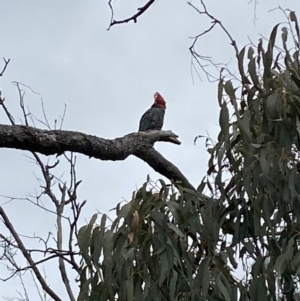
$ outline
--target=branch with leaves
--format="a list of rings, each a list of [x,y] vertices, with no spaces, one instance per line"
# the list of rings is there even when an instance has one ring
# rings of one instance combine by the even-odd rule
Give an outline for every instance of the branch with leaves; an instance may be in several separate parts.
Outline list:
[[[156,171],[170,179],[175,185],[179,184],[194,191],[195,189],[177,167],[170,162],[154,149],[154,143],[159,142],[166,142],[181,145],[177,135],[169,131],[155,131],[132,133],[116,139],[105,139],[79,132],[65,131],[56,128],[56,122],[53,130],[48,122],[42,102],[43,113],[45,121],[36,118],[25,105],[23,87],[28,88],[35,94],[40,94],[35,92],[29,87],[21,83],[15,82],[19,96],[19,105],[23,116],[22,125],[18,125],[7,107],[5,98],[0,94],[0,105],[6,114],[11,125],[0,124],[0,148],[13,148],[28,151],[32,154],[31,160],[35,162],[41,171],[43,180],[38,179],[42,192],[21,199],[24,201],[28,201],[38,207],[56,216],[57,235],[50,233],[46,239],[39,237],[31,237],[38,240],[45,246],[37,249],[32,249],[25,246],[20,236],[14,228],[13,224],[9,219],[3,207],[0,207],[0,216],[2,220],[12,237],[8,238],[0,232],[0,244],[4,247],[3,260],[7,262],[10,267],[11,275],[1,280],[5,281],[15,276],[20,276],[27,271],[32,272],[45,294],[58,301],[60,297],[51,290],[40,270],[44,263],[54,259],[58,260],[59,272],[70,300],[76,300],[71,287],[66,264],[70,266],[80,275],[83,267],[77,261],[79,253],[74,241],[78,236],[77,225],[81,211],[86,201],[79,203],[77,199],[77,189],[81,181],[77,181],[75,169],[76,159],[74,153],[80,153],[97,159],[114,161],[125,160],[128,156],[133,155],[145,161]],[[70,165],[70,185],[55,176],[54,171],[61,161],[57,159],[58,155],[64,157]],[[63,218],[70,222],[67,236],[68,244],[68,250],[63,250]],[[46,195],[50,199],[55,209],[51,210],[43,206],[41,199]],[[20,251],[28,262],[24,266],[20,266],[14,256]],[[56,161],[44,163],[39,154],[50,156],[56,154]],[[46,256],[42,259],[34,259],[33,254],[42,254]],[[47,128],[43,130],[36,127],[35,120]],[[64,214],[69,205],[71,212],[71,218]],[[55,247],[50,245],[49,237],[54,237]],[[6,197],[10,201],[14,201],[15,197]],[[58,195],[54,188],[55,186],[59,188]],[[64,152],[71,152],[70,157]]]

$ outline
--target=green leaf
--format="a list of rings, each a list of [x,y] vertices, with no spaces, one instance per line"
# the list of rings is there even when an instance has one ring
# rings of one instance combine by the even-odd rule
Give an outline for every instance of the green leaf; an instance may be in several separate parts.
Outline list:
[[[88,248],[90,247],[91,241],[91,234],[92,228],[97,218],[97,214],[94,214],[91,219],[88,225],[84,226],[83,227],[79,229],[78,234],[77,241],[78,239],[78,245],[82,253],[84,259],[87,260],[88,260]]]
[[[160,273],[159,282],[159,286],[161,286],[166,277],[169,270],[168,261],[168,259],[167,252],[165,251],[160,254],[160,262],[161,266]]]
[[[263,173],[264,173],[265,176],[268,176],[270,169],[270,164],[267,157],[269,153],[269,152],[266,148],[262,148],[261,150],[259,159],[261,168]]]
[[[221,277],[218,277],[216,282],[218,287],[222,293],[222,294],[224,297],[226,301],[230,301],[231,299],[229,294],[221,279]]]
[[[298,22],[297,17],[294,11],[291,11],[290,14],[290,20],[295,23],[295,29],[297,33],[298,41],[300,40],[300,34]]]
[[[222,273],[226,278],[227,279],[229,279],[233,277],[230,274],[229,269],[226,263],[221,257],[222,256],[214,256],[213,261],[216,265],[217,267]]]
[[[282,23],[280,23],[273,27],[270,37],[268,45],[268,49],[264,58],[264,69],[265,77],[270,78],[271,76],[271,66],[273,58],[273,50],[275,43],[278,26]]]
[[[218,98],[219,106],[222,107],[222,103],[223,91],[224,86],[223,83],[223,78],[220,78],[218,85]]]
[[[276,281],[273,270],[271,273],[270,271],[267,275],[268,291],[270,292],[271,296],[273,299],[274,300],[278,299],[276,297]]]
[[[269,95],[266,100],[265,105],[266,103],[265,110],[266,114],[268,118],[273,120],[276,121],[281,121],[282,117],[280,115],[282,109],[281,108],[281,101],[276,91],[275,92]]]
[[[165,190],[166,188],[166,183],[161,179],[159,179],[159,181],[161,185]]]
[[[229,132],[229,112],[226,103],[223,103],[221,109],[219,120],[219,121],[223,134],[227,136]]]
[[[273,50],[275,43],[278,26],[282,23],[278,23],[278,24],[273,27],[275,28],[273,28],[269,39],[268,50],[271,49]]]
[[[108,282],[111,281],[112,263],[112,255],[113,239],[113,235],[114,235],[113,231],[109,230],[105,232],[103,238],[103,257],[104,255],[103,262],[106,267],[107,280]]]
[[[250,256],[252,256],[254,253],[255,248],[253,244],[249,241],[245,241],[247,242],[243,242],[244,245]]]
[[[162,212],[154,211],[152,211],[151,214],[151,216],[155,222],[156,223],[160,226],[162,226],[165,216]]]
[[[258,257],[255,262],[252,268],[251,274],[252,274],[253,279],[255,279],[259,277],[260,277],[261,274],[263,269],[264,259],[263,257]]]
[[[276,238],[272,238],[274,239],[270,239],[269,243],[270,251],[270,255],[276,257],[280,255],[281,253],[281,251],[277,241]]]
[[[87,267],[86,267],[81,271],[80,278],[80,290],[79,295],[77,299],[77,301],[85,301],[89,300],[89,286],[91,282],[91,279],[86,279]]]
[[[199,276],[201,277],[201,281],[199,284],[201,288],[201,291],[204,297],[206,297],[208,293],[209,287],[210,282],[211,278],[208,268],[210,261],[211,263],[211,258],[208,256],[201,261],[199,268]]]
[[[177,226],[172,223],[167,223],[167,226],[171,229],[181,238],[185,238],[185,236],[182,232]]]
[[[128,204],[123,205],[118,215],[119,220],[121,218],[126,218],[128,215],[132,206],[132,203],[128,203]]]
[[[281,275],[284,271],[286,267],[285,254],[281,254],[283,255],[278,256],[276,260],[276,262],[274,268],[279,275]]]
[[[250,46],[248,49],[248,51],[247,58],[250,59],[252,58],[254,54],[254,50],[253,47]]]
[[[91,255],[95,266],[98,266],[98,262],[100,257],[103,245],[102,242],[103,237],[104,233],[104,230],[101,229],[101,227],[96,227],[93,231],[91,245]],[[98,272],[100,272],[99,270]]]
[[[233,86],[231,80],[230,80],[226,81],[226,82],[224,86],[225,91],[229,97],[232,105],[236,108],[237,107],[236,100],[235,90],[237,90],[233,88]]]
[[[290,171],[289,176],[289,182],[288,184],[290,192],[291,197],[293,198],[298,195],[297,194],[295,187],[296,187],[295,177],[296,179],[297,177],[297,172],[295,168],[294,168]]]
[[[294,247],[294,237],[293,237],[291,238],[290,238],[288,243],[288,247],[285,253],[285,259],[286,261],[290,261],[293,257],[294,249],[293,245]]]
[[[197,188],[197,193],[203,194],[202,193],[203,191],[206,185],[206,184],[205,180],[206,176],[204,176],[200,184]]]
[[[147,181],[146,183],[144,183],[142,188],[140,189],[142,194],[142,198],[145,202],[148,198],[147,191],[147,187],[148,183]]]
[[[291,268],[294,270],[299,270],[300,268],[300,252],[298,251],[296,255],[297,256],[293,256],[291,262]],[[300,272],[295,273],[297,274]]]
[[[135,249],[134,248],[130,248],[128,249],[127,250],[127,251],[123,253],[123,256],[126,261],[127,261],[129,258],[131,262],[134,258],[135,253]]]
[[[282,30],[282,39],[284,46],[286,44],[288,35],[288,31],[286,27],[283,27]]]
[[[245,142],[251,141],[251,136],[250,125],[250,120],[251,116],[250,115],[250,111],[248,110],[246,110],[243,115],[239,123],[240,128],[242,137]]]
[[[172,275],[170,281],[170,295],[171,301],[174,300],[174,301],[176,300],[175,296],[176,292],[176,288],[178,276],[178,274],[173,268],[172,273]]]
[[[182,213],[179,209],[179,204],[174,201],[169,201],[166,203],[169,209],[173,216],[177,221],[178,222],[182,222],[183,218]]]
[[[254,86],[258,89],[260,89],[260,85],[256,69],[256,66],[254,57],[251,54],[250,58],[248,54],[249,59],[248,68],[249,74]]]
[[[235,252],[232,248],[228,247],[224,248],[226,249],[226,252],[230,261],[230,262],[234,268],[235,270],[238,266],[238,265],[234,257],[235,253]]]
[[[133,284],[133,280],[131,276],[127,281],[126,279],[126,293],[127,301],[131,301],[135,299],[133,297],[134,295]]]
[[[239,53],[238,56],[238,64],[239,72],[241,76],[242,80],[242,83],[243,85],[250,84],[250,82],[246,76],[245,73],[243,64],[244,60],[245,50],[246,50],[246,46],[245,45]]]

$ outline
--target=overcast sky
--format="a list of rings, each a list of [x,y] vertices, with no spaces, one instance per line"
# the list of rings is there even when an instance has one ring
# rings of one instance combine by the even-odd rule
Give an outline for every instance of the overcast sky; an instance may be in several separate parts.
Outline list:
[[[11,62],[0,83],[0,88],[8,106],[18,123],[22,115],[18,103],[18,92],[12,81],[18,81],[29,86],[41,95],[34,94],[27,89],[25,101],[35,116],[42,119],[41,100],[42,96],[49,122],[54,123],[62,114],[66,103],[67,109],[63,129],[79,131],[105,138],[116,138],[137,130],[141,115],[152,105],[154,92],[159,91],[167,101],[164,129],[174,131],[182,142],[181,146],[165,143],[157,143],[155,147],[169,160],[175,164],[195,186],[199,184],[207,169],[207,155],[203,140],[199,140],[196,147],[193,142],[195,136],[208,133],[216,140],[219,129],[216,83],[209,83],[201,72],[202,80],[191,74],[191,58],[188,49],[192,42],[189,37],[196,35],[210,27],[210,20],[203,15],[199,15],[182,0],[160,0],[135,23],[113,26],[110,31],[106,30],[110,20],[110,11],[106,1],[64,1],[58,0],[46,1],[30,0],[7,1],[1,0],[0,5],[0,57],[10,58]],[[144,183],[148,173],[154,181],[162,177],[135,156],[120,162],[104,162],[78,155],[77,177],[83,180],[79,190],[79,199],[88,201],[82,214],[81,225],[91,217],[97,210],[106,213],[123,199],[130,200],[133,191]],[[256,44],[261,34],[268,37],[275,23],[286,20],[280,10],[268,12],[280,4],[293,10],[300,11],[300,4],[292,0],[261,0],[257,7],[257,22],[253,25],[254,9],[248,0],[208,0],[207,9],[223,23],[241,48],[249,42],[248,35]],[[0,194],[17,197],[24,197],[40,188],[35,176],[41,177],[40,170],[26,157],[28,153],[16,150],[0,149]],[[39,209],[28,202],[17,200],[7,203],[7,199],[0,197],[0,205],[5,203],[4,208],[20,234],[46,237],[48,232],[55,232],[55,216]],[[235,70],[234,51],[223,31],[218,28],[199,41],[197,49],[200,54],[213,57],[218,62],[233,62],[229,65]],[[126,18],[135,12],[136,7],[142,6],[146,1],[127,1],[115,0],[115,19]],[[16,280],[0,284],[0,298],[17,296],[16,290],[22,291],[20,283]],[[60,293],[62,297],[67,297],[55,268],[47,266],[47,276],[52,288]],[[38,300],[28,276],[26,280],[32,300]],[[58,167],[58,176],[65,171],[64,179],[68,180],[67,164]],[[9,123],[4,113],[0,109],[0,123],[5,124]],[[4,266],[0,266],[0,278],[8,275]],[[53,209],[48,199],[44,198],[44,204]],[[32,246],[33,241],[24,239],[27,246]],[[0,233],[4,232],[4,225],[0,224]],[[200,2],[193,0],[196,6]]]

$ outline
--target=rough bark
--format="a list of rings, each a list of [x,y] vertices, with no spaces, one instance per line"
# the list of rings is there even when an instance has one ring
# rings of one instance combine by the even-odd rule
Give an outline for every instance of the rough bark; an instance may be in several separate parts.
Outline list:
[[[106,139],[86,134],[80,132],[56,130],[43,130],[27,126],[15,125],[0,125],[0,148],[12,148],[40,153],[46,155],[62,154],[64,152],[69,151],[79,153],[102,160],[109,160],[114,161],[125,160],[129,155],[133,155],[145,161],[156,171],[171,180],[181,182],[184,187],[194,189],[187,179],[176,166],[167,160],[158,152],[153,148],[154,142],[168,142],[180,145],[177,135],[170,131],[153,131],[132,133],[116,139]]]

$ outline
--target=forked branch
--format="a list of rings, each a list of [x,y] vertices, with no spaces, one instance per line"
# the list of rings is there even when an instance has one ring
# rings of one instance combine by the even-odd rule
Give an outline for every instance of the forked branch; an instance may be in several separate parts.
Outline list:
[[[2,218],[5,225],[12,235],[16,243],[26,259],[29,265],[31,266],[34,273],[40,284],[45,292],[47,292],[51,298],[56,301],[62,301],[62,300],[47,284],[44,278],[41,274],[30,254],[20,238],[2,207],[0,205],[0,215]]]
[[[179,169],[166,159],[153,148],[154,142],[168,142],[179,145],[180,141],[177,139],[177,135],[170,131],[155,131],[132,133],[120,138],[112,139],[105,139],[79,132],[56,130],[43,130],[28,126],[14,125],[0,125],[0,148],[12,148],[40,153],[46,155],[60,155],[67,151],[79,153],[91,157],[102,160],[118,161],[125,160],[128,156],[133,155],[147,162],[153,169],[174,182],[181,182],[184,187],[194,189],[185,176],[181,173]]]

